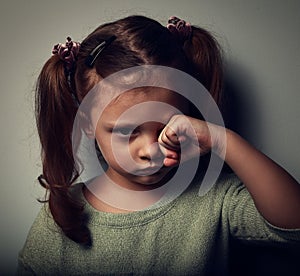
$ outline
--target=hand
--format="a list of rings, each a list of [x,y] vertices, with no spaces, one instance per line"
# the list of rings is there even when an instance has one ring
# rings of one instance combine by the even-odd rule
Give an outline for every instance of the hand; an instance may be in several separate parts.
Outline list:
[[[207,122],[190,117],[182,115],[174,115],[162,131],[159,137],[158,142],[161,150],[165,156],[164,163],[165,166],[173,166],[178,165],[180,161],[183,162],[188,160],[198,155],[203,155],[207,153],[211,150],[213,143],[214,139],[211,139],[211,130]]]

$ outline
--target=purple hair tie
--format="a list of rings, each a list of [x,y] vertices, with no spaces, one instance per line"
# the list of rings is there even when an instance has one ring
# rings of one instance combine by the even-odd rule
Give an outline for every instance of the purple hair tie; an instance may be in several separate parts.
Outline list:
[[[192,32],[192,28],[191,24],[177,17],[173,16],[171,16],[168,21],[167,27],[170,32],[177,37],[178,40],[182,43],[183,43],[190,38]]]
[[[80,44],[79,42],[75,42],[69,37],[67,37],[66,42],[66,44],[57,44],[53,47],[52,52],[53,55],[58,55],[63,62],[64,62],[66,70],[70,73],[74,66],[75,62],[76,62],[78,53],[80,48]]]

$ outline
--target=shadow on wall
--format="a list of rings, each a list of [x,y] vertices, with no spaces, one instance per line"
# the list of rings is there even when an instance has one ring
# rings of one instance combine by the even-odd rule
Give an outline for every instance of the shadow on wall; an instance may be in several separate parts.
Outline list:
[[[228,64],[225,73],[224,102],[224,118],[226,127],[236,132],[246,139],[256,147],[260,140],[262,128],[260,124],[260,116],[262,116],[262,112],[256,96],[258,88],[255,81],[252,77],[250,72],[247,71],[239,65],[235,64]]]
[[[227,128],[231,129],[239,134],[259,149],[260,146],[261,132],[263,130],[260,118],[263,113],[259,108],[257,97],[258,93],[257,88],[251,74],[241,67],[231,63],[225,73],[224,106],[223,111],[225,124]],[[287,246],[283,247],[278,244],[264,244],[244,243],[240,241],[231,240],[231,248],[230,275],[234,275],[238,276],[243,275],[248,276],[259,275],[287,275],[292,276],[300,275],[300,268],[299,257],[300,247],[290,247]]]

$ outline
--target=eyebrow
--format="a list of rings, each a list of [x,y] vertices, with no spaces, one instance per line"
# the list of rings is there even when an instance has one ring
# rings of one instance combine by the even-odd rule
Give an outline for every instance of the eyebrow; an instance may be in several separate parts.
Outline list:
[[[105,122],[104,124],[103,122],[103,126],[107,129],[122,128],[131,128],[133,129],[138,127],[138,125],[134,123],[126,122],[118,122],[118,126],[116,123],[117,122]]]

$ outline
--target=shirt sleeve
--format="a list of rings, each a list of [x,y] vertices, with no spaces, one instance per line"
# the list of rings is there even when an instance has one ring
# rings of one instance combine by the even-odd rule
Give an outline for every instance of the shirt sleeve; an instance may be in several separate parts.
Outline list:
[[[257,209],[251,196],[246,188],[237,177],[231,179],[232,183],[225,196],[225,209],[227,209],[227,217],[229,224],[231,235],[237,239],[251,242],[268,242],[277,243],[283,245],[295,246],[300,248],[300,229],[285,229],[275,226],[270,223],[261,215]]]

